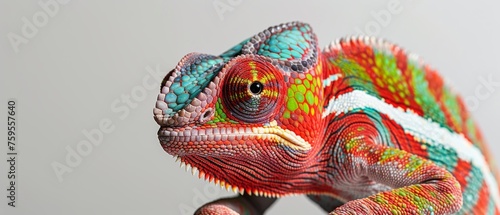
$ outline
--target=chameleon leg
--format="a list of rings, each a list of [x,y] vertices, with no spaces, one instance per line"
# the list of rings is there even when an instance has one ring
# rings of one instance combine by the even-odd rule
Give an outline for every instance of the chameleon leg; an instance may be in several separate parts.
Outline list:
[[[331,211],[344,204],[345,203],[333,197],[324,195],[307,195],[308,198],[314,202],[323,209],[323,210],[328,212]]]
[[[368,144],[361,141],[352,141],[348,144],[346,144],[336,153],[341,153],[345,158],[342,165],[346,166],[350,170],[344,176],[347,181],[355,181],[360,178],[367,178],[381,184],[386,185],[394,189],[360,199],[350,201],[330,213],[335,215],[346,214],[449,214],[457,212],[461,208],[462,202],[462,195],[460,185],[451,173],[440,167],[430,161],[404,151],[377,144]]]
[[[200,208],[194,213],[197,215],[236,215],[240,214],[245,215],[259,215],[264,213],[276,200],[276,198],[259,197],[255,196],[241,195],[236,196],[236,197],[220,199],[206,204]]]

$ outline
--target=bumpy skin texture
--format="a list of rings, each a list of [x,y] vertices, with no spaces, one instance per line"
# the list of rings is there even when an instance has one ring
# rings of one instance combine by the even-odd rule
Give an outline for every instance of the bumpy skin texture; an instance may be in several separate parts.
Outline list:
[[[200,177],[239,193],[237,197],[219,200],[207,204],[198,210],[196,214],[261,214],[274,202],[275,198],[292,194],[305,194],[330,214],[500,214],[498,176],[481,134],[460,97],[444,84],[440,76],[416,57],[408,54],[394,44],[371,38],[350,38],[337,40],[322,51],[318,49],[316,36],[308,24],[293,22],[271,27],[246,40],[219,56],[195,53],[189,54],[180,61],[176,68],[166,75],[154,111],[154,118],[160,126],[158,134],[161,145],[165,151],[193,168],[193,174],[198,172]]]

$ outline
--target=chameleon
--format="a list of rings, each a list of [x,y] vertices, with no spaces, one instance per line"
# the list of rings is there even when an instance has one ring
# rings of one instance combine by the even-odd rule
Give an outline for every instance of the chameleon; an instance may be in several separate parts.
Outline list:
[[[439,74],[416,55],[408,53],[397,45],[378,38],[363,36],[340,38],[320,51],[316,35],[308,24],[296,21],[272,26],[245,40],[220,55],[190,53],[183,57],[174,69],[167,73],[162,83],[153,112],[154,119],[160,127],[157,133],[161,147],[180,162],[192,168],[192,174],[234,192],[237,196],[207,203],[197,210],[195,214],[262,214],[280,197],[303,194],[330,214],[500,214],[499,175],[480,130],[460,96],[449,86]]]

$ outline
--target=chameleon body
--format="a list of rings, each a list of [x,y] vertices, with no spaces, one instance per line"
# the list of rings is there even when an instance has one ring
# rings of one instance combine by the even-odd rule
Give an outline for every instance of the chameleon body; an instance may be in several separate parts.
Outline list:
[[[235,198],[223,199],[207,204],[198,210],[198,214],[240,214],[262,213],[278,197],[294,194],[304,194],[332,214],[500,214],[500,203],[498,177],[483,137],[460,97],[444,84],[443,79],[433,70],[416,57],[406,53],[398,46],[382,40],[366,37],[339,39],[320,52],[316,37],[309,25],[297,21],[271,27],[242,42],[221,55],[213,55],[193,53],[186,55],[164,79],[154,112],[154,118],[160,126],[158,137],[164,150],[192,168],[200,177],[241,194]]]

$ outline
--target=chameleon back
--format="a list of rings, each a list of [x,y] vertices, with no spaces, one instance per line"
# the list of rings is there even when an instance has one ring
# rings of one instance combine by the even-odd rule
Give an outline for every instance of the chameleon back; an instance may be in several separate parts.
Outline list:
[[[493,210],[498,210],[495,205],[500,203],[498,197],[498,177],[494,162],[478,127],[472,118],[460,96],[453,92],[451,88],[445,84],[440,75],[415,56],[408,55],[400,48],[392,44],[371,38],[351,38],[340,40],[332,44],[324,50],[323,54],[326,70],[325,79],[335,76],[335,81],[329,82],[325,88],[325,101],[349,95],[367,95],[372,98],[376,98],[372,104],[366,105],[371,110],[363,110],[377,126],[382,135],[386,135],[387,142],[390,147],[398,148],[428,159],[445,168],[454,175],[461,185],[464,198],[464,205],[461,212],[473,210],[479,214],[493,214]],[[400,118],[413,116],[422,119],[422,124]],[[397,115],[388,108],[397,108],[403,115]],[[436,129],[421,129],[422,126],[428,126],[433,124]]]

